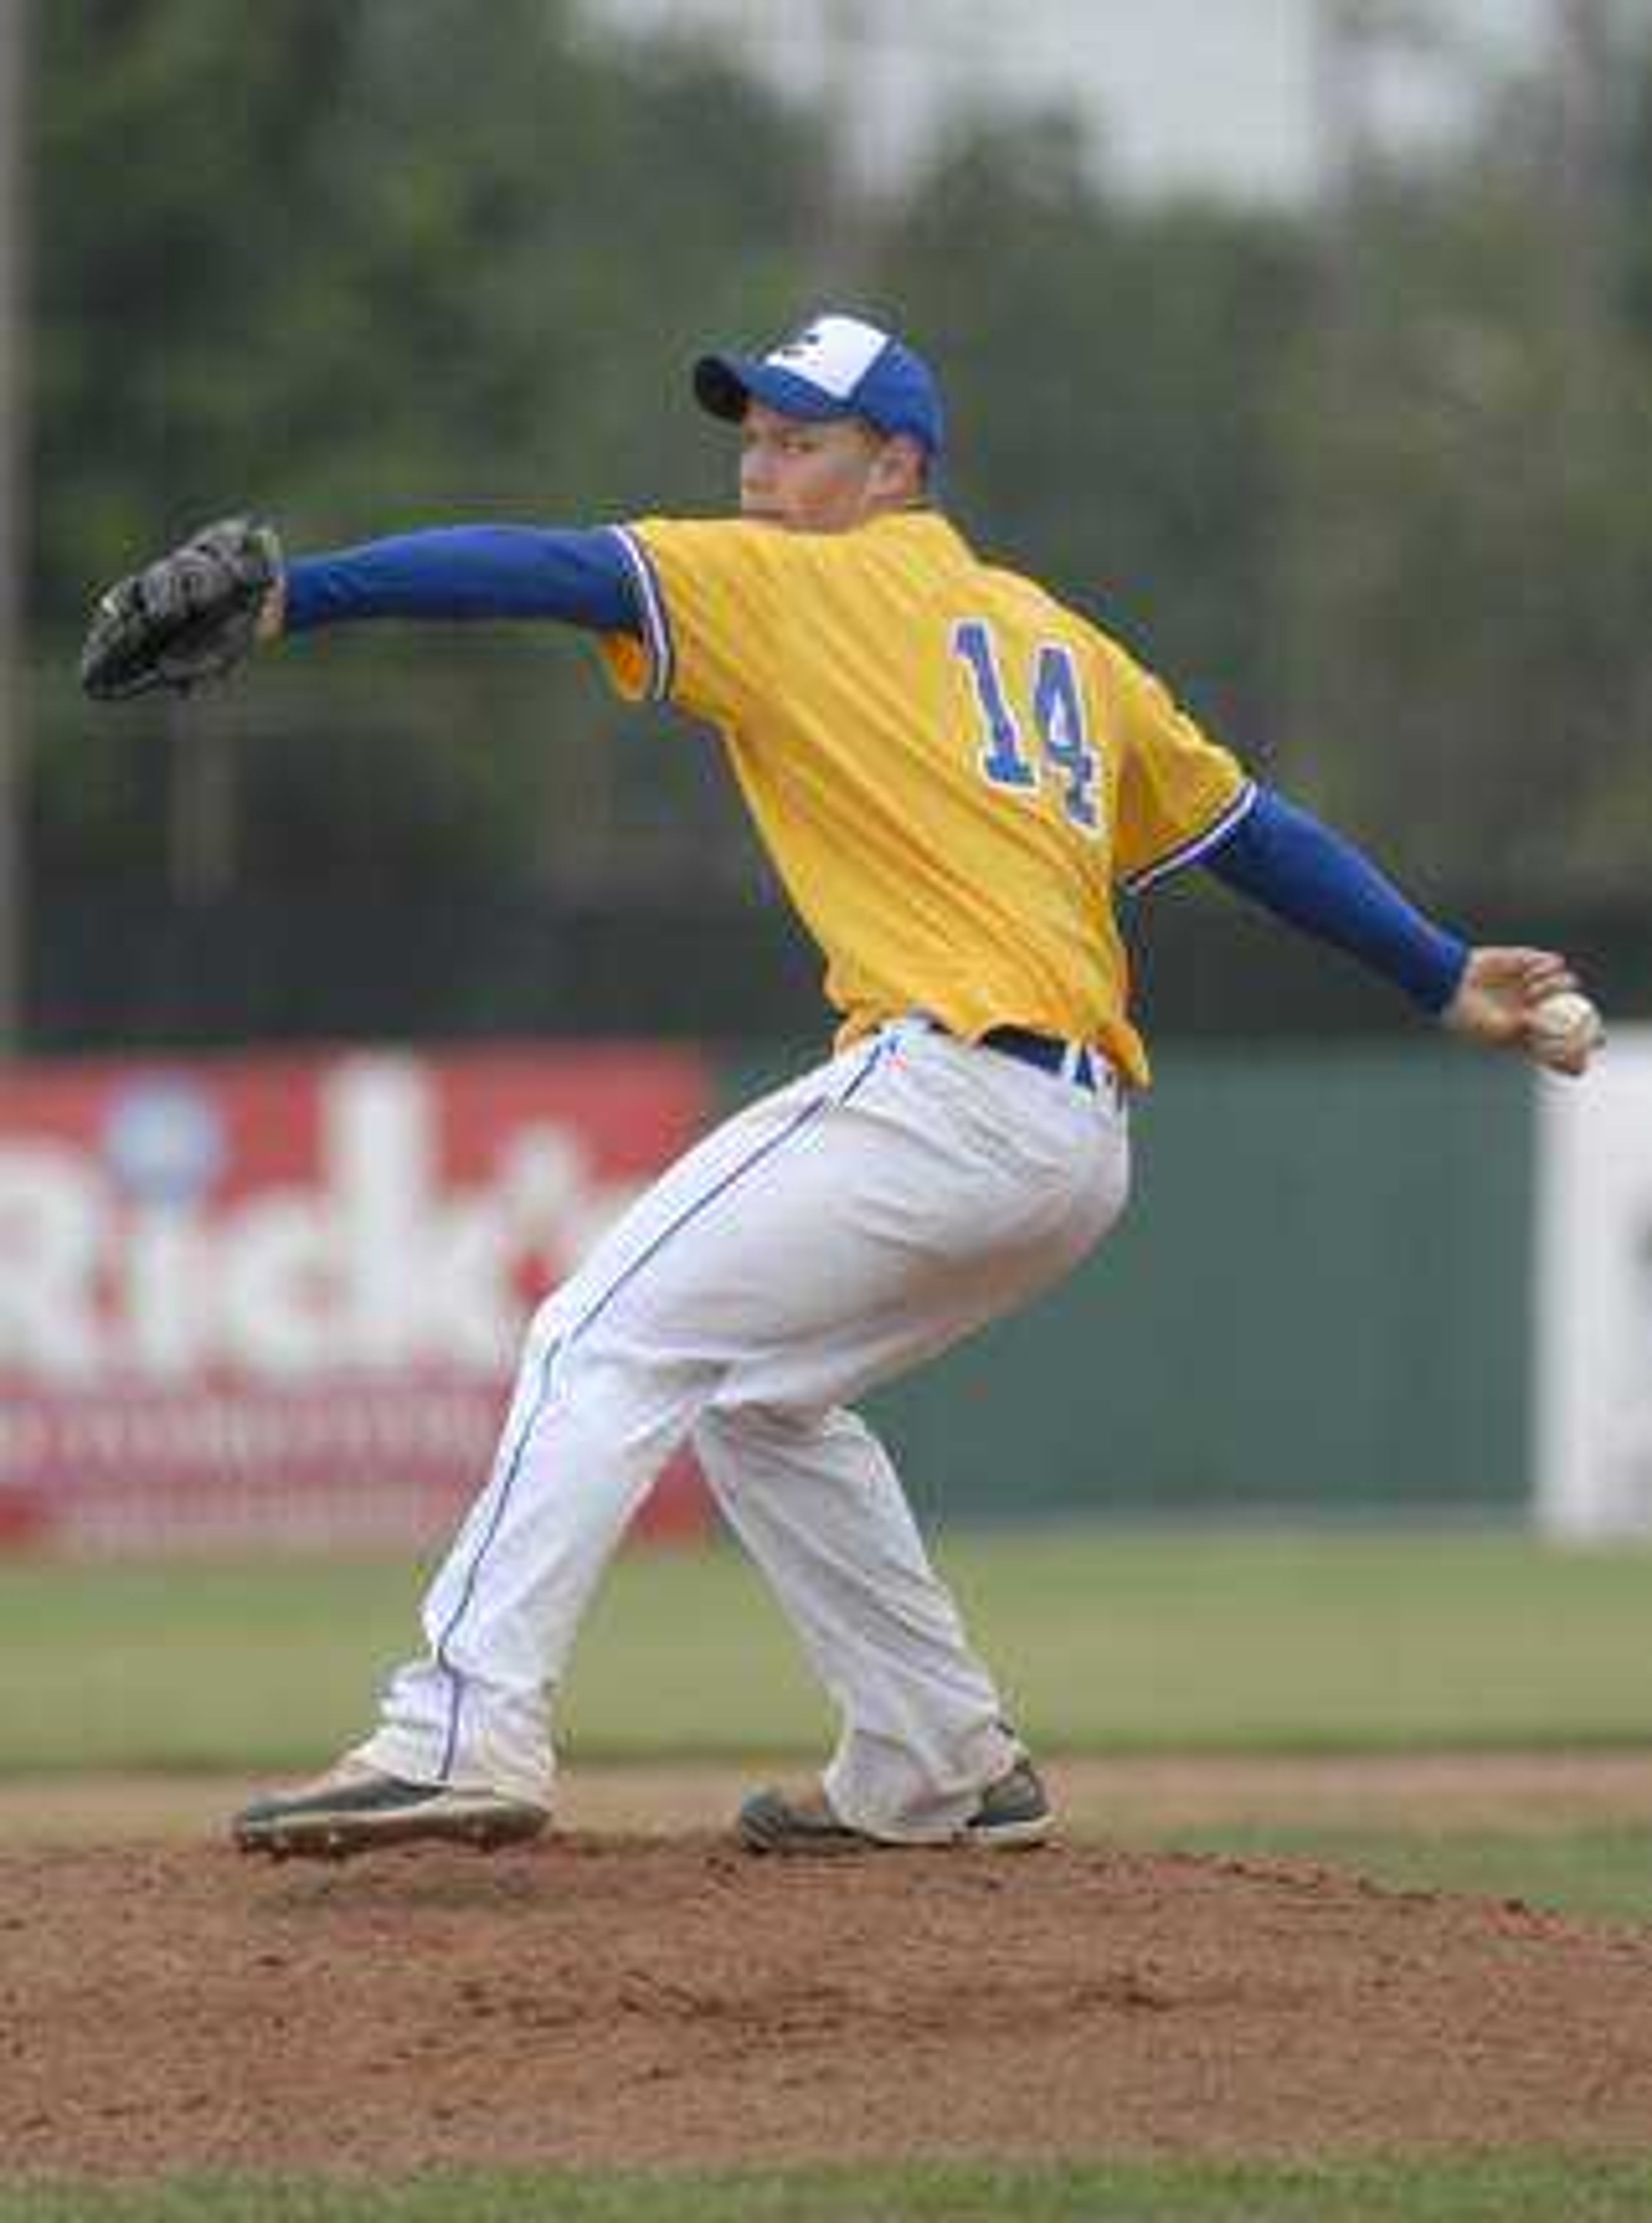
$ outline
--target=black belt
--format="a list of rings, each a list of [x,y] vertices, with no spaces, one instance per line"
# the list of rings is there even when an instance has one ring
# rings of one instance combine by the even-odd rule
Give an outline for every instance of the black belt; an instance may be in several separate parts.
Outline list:
[[[1101,1073],[1111,1081],[1111,1071],[1088,1044],[1074,1045],[1068,1041],[1012,1026],[995,1027],[979,1038],[982,1046],[1048,1073],[1063,1074],[1075,1085],[1093,1093],[1098,1093]]]
[[[1012,1025],[995,1027],[976,1039],[979,1045],[1051,1074],[1061,1074],[1088,1093],[1113,1094],[1117,1088],[1116,1076],[1106,1056],[1088,1044],[1076,1043]],[[939,1033],[951,1031],[930,1017],[927,1023]]]

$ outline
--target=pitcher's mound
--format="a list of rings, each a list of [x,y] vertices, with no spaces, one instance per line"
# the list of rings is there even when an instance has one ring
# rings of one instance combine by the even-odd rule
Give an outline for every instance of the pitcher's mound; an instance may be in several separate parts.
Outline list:
[[[270,1867],[175,1844],[0,1855],[0,2148],[9,2170],[321,2169],[406,2176],[437,2164],[722,2163],[948,2154],[1008,2157],[1157,2152],[1288,2155],[1437,2145],[1639,2147],[1652,2120],[1652,1931],[1583,1924],[1492,1901],[1389,1892],[1310,1866],[1056,1848],[1018,1855],[892,1853],[810,1863],[752,1860],[719,1841],[563,1838],[489,1858],[446,1848],[383,1853],[346,1867]]]

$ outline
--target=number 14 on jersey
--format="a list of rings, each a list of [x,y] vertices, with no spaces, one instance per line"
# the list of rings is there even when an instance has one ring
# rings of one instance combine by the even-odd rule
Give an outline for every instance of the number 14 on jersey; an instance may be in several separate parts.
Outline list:
[[[1030,708],[1043,759],[1060,783],[1060,803],[1069,821],[1088,834],[1100,830],[1096,797],[1100,762],[1089,740],[1082,690],[1070,652],[1061,643],[1045,643],[1038,652]],[[983,728],[979,768],[992,786],[1026,792],[1038,790],[1043,775],[1008,698],[994,632],[984,620],[966,620],[954,628],[952,647],[968,668]]]

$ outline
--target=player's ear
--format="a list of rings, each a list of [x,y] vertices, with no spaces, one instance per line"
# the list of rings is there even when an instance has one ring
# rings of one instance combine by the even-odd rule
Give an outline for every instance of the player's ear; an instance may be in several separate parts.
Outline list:
[[[874,457],[872,474],[872,488],[879,494],[907,501],[922,496],[925,489],[927,472],[925,453],[920,443],[909,435],[899,433],[889,436],[881,444]]]

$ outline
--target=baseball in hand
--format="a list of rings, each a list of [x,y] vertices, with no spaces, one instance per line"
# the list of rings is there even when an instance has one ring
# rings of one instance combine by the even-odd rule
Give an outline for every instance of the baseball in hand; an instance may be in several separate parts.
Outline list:
[[[1604,1039],[1604,1028],[1598,1011],[1586,997],[1575,992],[1561,992],[1539,1002],[1527,1022],[1529,1042],[1533,1055],[1543,1064],[1570,1071],[1581,1071],[1590,1055]]]

